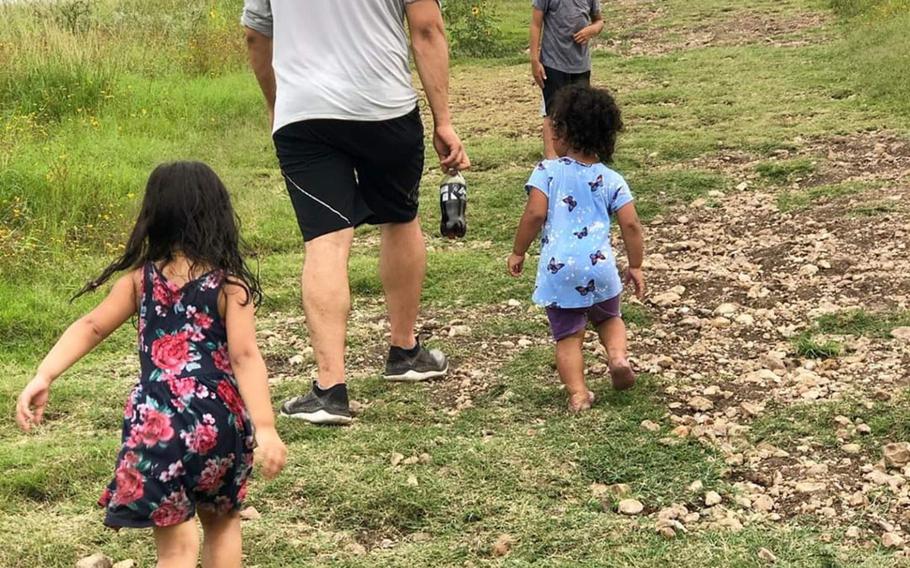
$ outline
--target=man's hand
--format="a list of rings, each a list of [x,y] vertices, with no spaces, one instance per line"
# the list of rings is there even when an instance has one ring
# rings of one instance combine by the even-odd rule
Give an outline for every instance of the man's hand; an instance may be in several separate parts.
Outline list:
[[[508,271],[511,276],[515,277],[519,277],[523,271],[523,267],[525,259],[525,255],[519,255],[513,252],[509,256],[507,261]]]
[[[470,168],[470,161],[460,139],[454,129],[451,125],[435,126],[434,133],[433,144],[438,155],[443,170],[449,173],[456,171],[463,171]]]
[[[640,299],[644,298],[646,290],[642,269],[640,268],[628,268],[624,280],[625,284],[631,284],[633,287],[635,295]]]
[[[268,479],[274,478],[285,466],[287,454],[287,449],[274,428],[264,428],[256,432],[257,447],[255,451],[257,462],[262,469],[264,476]]]
[[[539,88],[543,89],[547,78],[545,68],[539,60],[532,60],[531,63],[532,71],[532,75],[535,82]]]
[[[598,35],[599,31],[597,24],[592,24],[583,28],[574,34],[573,39],[578,44],[585,44],[597,35]]]
[[[33,425],[40,425],[49,397],[49,391],[51,382],[45,378],[36,376],[29,382],[20,395],[17,401],[16,414],[17,423],[22,430],[28,432]]]

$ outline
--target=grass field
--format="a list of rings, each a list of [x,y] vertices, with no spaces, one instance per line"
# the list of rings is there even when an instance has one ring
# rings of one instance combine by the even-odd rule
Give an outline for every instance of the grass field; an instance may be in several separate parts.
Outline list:
[[[254,480],[249,501],[263,516],[244,525],[248,566],[763,566],[770,550],[780,566],[905,566],[909,560],[901,546],[885,547],[884,533],[910,538],[910,471],[889,470],[883,484],[869,479],[885,442],[909,442],[907,348],[890,330],[909,325],[910,269],[905,249],[910,189],[910,11],[905,0],[822,1],[818,0],[619,0],[603,5],[607,26],[595,49],[593,81],[616,92],[627,122],[614,166],[628,178],[647,224],[650,280],[655,301],[625,307],[641,382],[631,393],[612,394],[593,347],[589,364],[599,402],[585,417],[566,416],[542,313],[530,306],[531,278],[510,279],[503,268],[524,198],[522,185],[540,154],[538,102],[526,61],[527,1],[496,0],[502,57],[453,61],[453,118],[471,154],[469,236],[461,243],[438,238],[435,157],[428,154],[421,204],[430,253],[421,333],[451,356],[454,370],[447,380],[416,386],[386,385],[379,379],[386,330],[377,265],[377,231],[359,230],[350,270],[355,307],[350,330],[351,393],[363,408],[350,429],[324,429],[280,422],[291,455],[287,471],[275,481]],[[95,551],[152,565],[151,534],[106,531],[94,503],[112,473],[123,402],[137,371],[128,325],[56,384],[45,426],[23,436],[11,418],[15,397],[57,335],[98,298],[67,299],[118,251],[152,166],[167,159],[207,160],[229,184],[268,296],[259,314],[275,402],[306,389],[314,368],[298,303],[302,246],[271,147],[261,97],[244,61],[238,1],[110,0],[94,3],[68,0],[54,5],[0,5],[0,316],[0,566],[67,566]],[[682,503],[691,516],[670,540],[655,530],[659,512]],[[646,510],[633,518],[616,513],[612,485],[625,484]],[[694,394],[712,399],[714,409],[696,412],[686,405]],[[393,455],[426,457],[414,465],[392,465]],[[722,301],[737,304],[737,315],[719,316]],[[773,498],[772,510],[756,509],[757,495]],[[707,506],[704,491],[717,491],[723,504]],[[492,554],[499,538],[511,543],[505,556]],[[678,300],[656,300],[679,285]],[[454,325],[468,325],[468,335],[449,334]],[[800,481],[827,485],[808,492]]]

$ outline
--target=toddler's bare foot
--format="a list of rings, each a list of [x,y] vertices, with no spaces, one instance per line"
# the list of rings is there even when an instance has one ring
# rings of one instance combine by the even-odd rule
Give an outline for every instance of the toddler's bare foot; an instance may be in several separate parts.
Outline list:
[[[625,390],[634,386],[635,382],[635,375],[627,359],[620,359],[610,364],[609,372],[611,377],[612,385],[615,390]]]
[[[595,397],[593,392],[587,391],[588,392],[570,395],[568,403],[568,408],[571,413],[577,413],[589,410],[592,407]]]

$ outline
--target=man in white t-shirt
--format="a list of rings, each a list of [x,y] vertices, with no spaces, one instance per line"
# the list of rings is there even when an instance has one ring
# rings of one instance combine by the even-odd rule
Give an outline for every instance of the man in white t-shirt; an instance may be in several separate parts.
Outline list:
[[[347,265],[355,227],[364,223],[381,224],[380,273],[391,325],[391,345],[384,375],[388,380],[415,381],[444,376],[449,365],[441,351],[424,349],[414,334],[426,264],[426,247],[417,216],[419,184],[424,164],[423,131],[409,65],[407,21],[415,62],[434,120],[433,143],[444,171],[466,170],[470,164],[462,144],[452,126],[448,106],[448,50],[439,0],[245,0],[242,22],[246,29],[251,65],[265,96],[279,162],[305,243],[306,256],[302,275],[303,303],[319,373],[309,393],[284,402],[281,410],[285,415],[320,424],[345,424],[351,421],[345,382],[344,350],[350,299]]]

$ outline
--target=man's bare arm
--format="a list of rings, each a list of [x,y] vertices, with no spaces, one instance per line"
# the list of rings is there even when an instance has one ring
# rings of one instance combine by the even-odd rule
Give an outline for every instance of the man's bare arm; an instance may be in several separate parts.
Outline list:
[[[274,112],[276,93],[276,84],[274,72],[272,65],[272,49],[273,39],[249,27],[244,27],[250,64],[259,84],[265,99],[269,115],[270,127],[274,122]]]
[[[470,166],[470,162],[461,142],[452,126],[448,99],[449,77],[449,56],[442,14],[437,0],[417,0],[407,5],[407,17],[411,35],[411,42],[416,66],[430,106],[434,122],[434,145],[440,159],[441,164],[445,170],[464,170]]]

